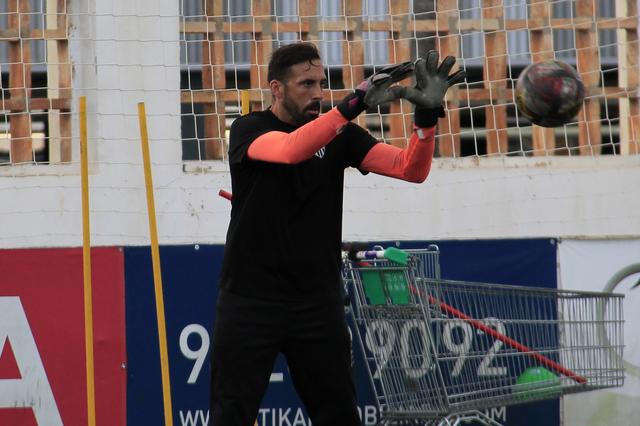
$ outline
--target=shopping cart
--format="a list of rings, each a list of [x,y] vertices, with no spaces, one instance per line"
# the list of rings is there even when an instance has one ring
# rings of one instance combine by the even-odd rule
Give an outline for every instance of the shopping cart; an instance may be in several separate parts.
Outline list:
[[[380,414],[380,424],[401,424],[457,425],[473,421],[486,425],[501,426],[488,412],[491,408],[553,398],[567,394],[623,385],[623,296],[618,294],[563,290],[446,280],[440,279],[438,246],[432,245],[426,249],[401,251],[394,248],[344,252],[344,281],[350,297],[356,337],[363,354]]]

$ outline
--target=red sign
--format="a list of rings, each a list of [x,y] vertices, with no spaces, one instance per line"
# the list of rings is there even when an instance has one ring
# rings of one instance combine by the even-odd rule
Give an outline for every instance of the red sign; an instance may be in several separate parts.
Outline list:
[[[82,252],[80,248],[67,249],[46,249],[0,250],[0,425],[25,426],[83,426],[87,424],[87,411]],[[124,263],[122,251],[118,248],[97,248],[92,250],[92,276],[96,413],[97,425],[112,426],[126,425],[126,369],[124,286]]]

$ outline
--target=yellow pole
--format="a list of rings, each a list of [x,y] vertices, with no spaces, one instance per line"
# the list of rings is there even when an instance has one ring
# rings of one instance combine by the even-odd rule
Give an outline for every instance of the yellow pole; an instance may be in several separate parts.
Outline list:
[[[138,103],[138,110],[144,169],[148,214],[149,228],[150,234],[156,308],[159,343],[163,397],[165,426],[173,426],[172,407],[168,358],[164,302],[157,232],[156,218],[150,157],[145,107],[144,102]]]
[[[95,426],[96,422],[95,407],[95,389],[94,366],[93,339],[92,283],[91,264],[90,221],[89,196],[88,185],[88,158],[86,101],[86,97],[82,96],[79,100],[81,163],[82,216],[83,230],[83,265],[84,299],[85,341],[86,365],[86,382],[88,425]]]
[[[248,114],[250,111],[250,95],[248,90],[242,90],[241,93],[241,114],[244,115]]]

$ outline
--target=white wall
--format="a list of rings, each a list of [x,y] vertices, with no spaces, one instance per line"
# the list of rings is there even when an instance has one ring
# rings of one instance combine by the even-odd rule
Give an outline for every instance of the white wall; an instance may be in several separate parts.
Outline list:
[[[539,166],[530,161],[514,166],[460,164],[456,161],[436,160],[428,181],[418,186],[374,175],[362,176],[356,171],[347,171],[345,198],[344,239],[425,239],[500,238],[548,236],[640,236],[640,157],[604,157],[599,159],[564,159]],[[154,140],[152,147],[160,244],[224,243],[230,207],[227,201],[217,196],[218,188],[230,189],[229,176],[222,163],[213,166],[222,171],[185,173],[176,158],[181,157],[170,142]],[[2,247],[76,246],[81,244],[80,179],[76,172],[68,176],[6,177],[0,179],[3,194],[8,194],[12,202],[0,205]],[[93,168],[98,173],[90,176],[92,241],[96,245],[145,245],[149,242],[143,177],[138,142],[121,137],[112,141],[95,141],[107,148],[98,151],[111,161]],[[137,131],[137,124],[124,120],[130,133]]]
[[[563,400],[564,426],[637,425],[638,407],[640,399],[640,335],[638,331],[640,324],[640,312],[637,308],[640,301],[640,290],[634,287],[640,275],[632,272],[640,260],[640,239],[621,240],[560,240],[558,246],[559,286],[564,289],[601,292],[612,292],[624,295],[623,306],[624,330],[617,343],[624,343],[623,362],[625,370],[624,386],[591,392],[565,396]],[[593,340],[599,344],[608,344],[597,340]],[[610,363],[618,368],[623,365]],[[605,358],[604,362],[612,362]]]
[[[137,111],[137,102],[146,102],[150,136],[160,239],[161,244],[224,243],[230,205],[216,194],[220,188],[231,189],[227,167],[223,162],[183,164],[181,160],[179,79],[178,2],[149,0],[79,1],[70,2],[73,23],[70,43],[74,65],[74,96],[87,96],[89,109],[90,185],[92,244],[97,245],[146,245],[149,241]],[[419,186],[372,175],[364,177],[352,170],[346,174],[344,239],[422,239],[557,236],[640,236],[640,157],[615,157],[591,158],[494,159],[436,160],[429,181]],[[80,246],[82,237],[78,139],[75,137],[72,164],[61,166],[13,166],[0,168],[0,248],[25,247]],[[74,135],[78,133],[76,102],[74,102]]]
[[[144,244],[149,240],[146,231],[146,208],[137,112],[137,102],[146,102],[156,183],[161,185],[182,175],[181,168],[179,79],[178,2],[148,0],[132,2],[128,0],[101,1],[79,0],[69,2],[71,18],[70,47],[73,65],[74,109],[74,136],[78,134],[77,111],[77,96],[87,96],[88,120],[93,244],[99,245],[124,244]],[[0,193],[5,201],[0,207],[1,247],[76,246],[81,244],[81,210],[79,164],[79,142],[76,136],[73,149],[73,163],[69,165],[37,166],[33,165],[5,167],[0,170]],[[164,219],[168,211],[176,208],[167,204],[178,191],[159,191],[157,204]]]
[[[435,160],[428,182],[421,185],[402,184],[385,178],[358,177],[354,172],[345,199],[345,234],[348,238],[419,239],[500,238],[551,236],[640,236],[640,157],[603,157],[596,158],[530,158]]]

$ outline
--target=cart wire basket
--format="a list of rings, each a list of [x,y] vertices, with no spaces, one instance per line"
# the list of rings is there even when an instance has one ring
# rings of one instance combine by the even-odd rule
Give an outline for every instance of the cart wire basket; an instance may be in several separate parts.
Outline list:
[[[615,294],[446,280],[440,278],[439,247],[432,245],[425,249],[403,251],[393,248],[343,253],[343,278],[349,294],[357,341],[364,356],[367,371],[380,413],[380,424],[407,423],[438,425],[457,425],[473,420],[486,425],[501,425],[483,411],[491,408],[554,398],[565,394],[621,386],[624,380],[623,359],[623,295]]]

